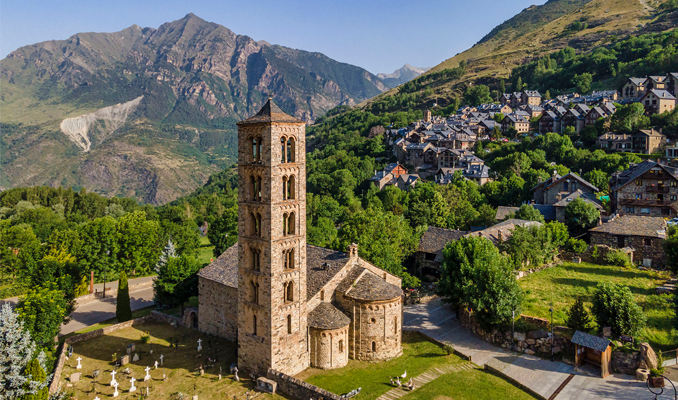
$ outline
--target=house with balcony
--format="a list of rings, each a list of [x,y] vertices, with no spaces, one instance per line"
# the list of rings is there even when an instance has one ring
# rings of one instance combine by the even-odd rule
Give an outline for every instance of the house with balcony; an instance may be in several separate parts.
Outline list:
[[[666,137],[659,131],[652,129],[648,130],[641,130],[631,136],[633,144],[632,147],[634,152],[646,154],[652,154],[659,151],[661,147],[666,144]]]
[[[678,169],[649,159],[638,164],[632,165],[629,169],[612,174],[610,181],[610,204],[612,213],[623,215],[649,216],[666,218],[678,215]]]
[[[654,89],[650,89],[640,98],[640,103],[645,106],[646,113],[651,114],[659,114],[672,111],[675,107],[676,103],[676,97],[666,90]]]
[[[584,194],[593,195],[600,190],[589,182],[573,172],[560,176],[555,170],[551,177],[532,188],[534,203],[539,204],[554,205],[579,190]]]
[[[628,101],[637,100],[645,94],[646,90],[646,78],[628,78],[622,90],[622,98]]]

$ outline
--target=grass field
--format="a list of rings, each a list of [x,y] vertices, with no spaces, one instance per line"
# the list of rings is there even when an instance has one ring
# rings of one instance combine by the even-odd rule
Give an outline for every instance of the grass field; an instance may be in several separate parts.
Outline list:
[[[119,400],[136,400],[145,390],[146,384],[150,385],[150,395],[147,399],[168,399],[177,398],[179,393],[186,395],[197,394],[201,400],[232,399],[235,395],[239,399],[246,399],[245,393],[253,389],[254,384],[248,376],[241,374],[241,382],[235,382],[229,372],[230,365],[236,361],[236,344],[222,339],[217,342],[217,338],[183,327],[173,328],[163,323],[149,323],[113,332],[107,335],[74,344],[73,356],[66,362],[61,379],[63,388],[72,391],[75,399],[92,399],[97,395],[103,399],[112,396],[114,389],[110,386],[113,354],[119,359],[125,352],[127,345],[134,343],[141,359],[117,369],[116,379],[119,383]],[[143,382],[145,366],[152,366],[162,353],[165,362],[155,370],[150,370],[151,382]],[[68,388],[70,374],[81,371],[82,378]],[[138,380],[135,384],[139,391],[129,394],[131,376]],[[179,348],[169,348],[170,338],[180,338]],[[256,399],[284,399],[284,397],[261,394]],[[151,338],[149,344],[143,344],[140,339],[147,331]],[[207,356],[216,357],[217,361],[212,367],[208,367]],[[92,379],[92,372],[97,369],[101,370],[98,380]],[[199,354],[197,350],[197,341],[201,337],[203,349]],[[82,358],[82,370],[76,370],[78,356]],[[200,376],[197,370],[201,364],[205,367],[204,376]],[[219,367],[224,377],[218,381]],[[129,375],[124,372],[127,367],[130,371]],[[162,377],[164,372],[167,377],[165,381]]]
[[[308,369],[296,377],[315,385],[340,395],[361,387],[361,394],[354,398],[358,400],[372,400],[377,398],[393,388],[390,384],[390,377],[403,374],[406,370],[409,377],[415,377],[432,368],[438,366],[462,363],[466,361],[455,355],[448,355],[442,348],[428,340],[420,334],[411,332],[403,332],[403,355],[395,359],[380,363],[374,363],[352,360],[344,368],[333,370]],[[449,399],[481,398],[486,399],[494,397],[464,397],[463,393],[482,393],[482,388],[476,386],[492,383],[492,393],[515,393],[515,396],[501,396],[497,398],[533,399],[531,397],[508,382],[479,370],[471,370],[460,373],[444,375],[415,391],[406,398],[419,399],[433,399],[429,394],[420,394],[419,390],[425,390],[430,386],[437,395],[443,394],[449,397],[438,397]],[[469,377],[468,382],[459,384],[452,384],[448,381],[458,381],[462,377]]]
[[[213,251],[214,245],[213,247],[206,236],[200,236],[199,240],[200,244],[198,251],[198,260],[202,265],[206,265],[210,263],[210,260],[214,258]]]
[[[598,283],[607,282],[628,286],[647,316],[648,326],[641,332],[640,339],[647,341],[654,347],[664,350],[675,349],[678,345],[678,332],[674,327],[673,295],[656,295],[655,288],[667,280],[669,274],[652,271],[644,271],[633,268],[625,268],[584,263],[580,264],[565,263],[565,264],[532,274],[520,280],[519,283],[525,292],[525,299],[523,303],[523,314],[549,319],[549,308],[552,302],[554,311],[554,325],[565,325],[566,312],[578,297],[582,298],[589,310]]]

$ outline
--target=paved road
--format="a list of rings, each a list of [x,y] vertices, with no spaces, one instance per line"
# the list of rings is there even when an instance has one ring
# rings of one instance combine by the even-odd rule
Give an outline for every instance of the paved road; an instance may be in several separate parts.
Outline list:
[[[404,329],[418,330],[440,341],[450,344],[461,353],[471,357],[472,362],[480,366],[487,364],[546,398],[555,398],[555,400],[587,400],[591,399],[610,400],[633,400],[654,398],[648,390],[644,382],[639,382],[630,376],[619,374],[611,375],[604,379],[575,370],[572,366],[559,362],[552,362],[531,356],[512,354],[494,346],[472,335],[458,323],[454,312],[444,305],[437,298],[429,302],[408,306],[404,310]],[[574,375],[558,395],[554,396],[556,390],[570,375]],[[673,391],[666,390],[658,399],[673,399]]]
[[[68,324],[62,325],[60,335],[64,335],[70,333],[80,330],[86,327],[115,317],[115,312],[116,298],[107,296],[105,299],[99,298],[84,298],[76,299],[77,304],[75,310],[71,315],[71,320]],[[153,305],[153,289],[151,283],[154,277],[146,277],[129,279],[131,307],[133,311]],[[106,282],[106,291],[110,290],[117,290],[118,282]],[[18,297],[11,298],[0,300],[0,303],[9,303],[14,305],[18,302]],[[101,292],[103,289],[103,284],[94,284],[95,291]]]

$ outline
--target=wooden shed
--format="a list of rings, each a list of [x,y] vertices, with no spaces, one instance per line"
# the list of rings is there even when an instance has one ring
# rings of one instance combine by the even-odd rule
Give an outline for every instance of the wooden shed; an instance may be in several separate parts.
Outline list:
[[[591,335],[577,330],[571,340],[575,347],[575,366],[579,367],[586,363],[600,368],[602,378],[606,377],[610,374],[611,348],[611,342],[607,339]]]

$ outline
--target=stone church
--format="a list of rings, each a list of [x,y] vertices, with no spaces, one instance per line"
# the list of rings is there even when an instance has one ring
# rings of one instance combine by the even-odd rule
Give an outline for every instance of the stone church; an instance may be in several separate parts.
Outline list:
[[[344,367],[350,358],[362,360],[383,360],[402,355],[402,294],[401,279],[359,258],[357,245],[352,245],[345,253],[306,244],[306,202],[305,123],[286,114],[270,99],[257,114],[238,123],[238,169],[239,187],[238,242],[199,272],[199,311],[198,330],[238,342],[238,368],[264,373],[271,368],[289,375],[295,375],[310,366],[326,369]]]

